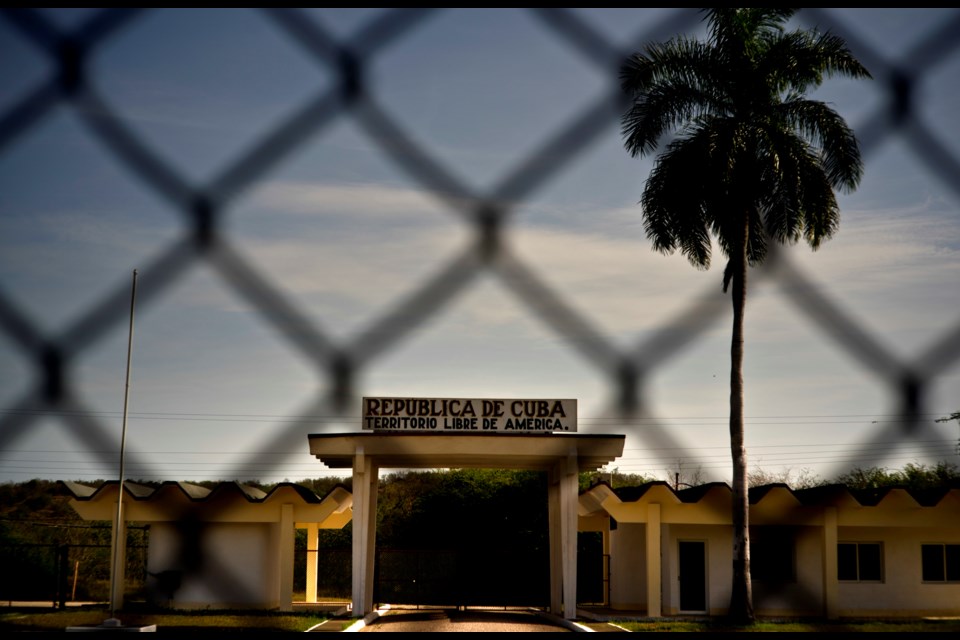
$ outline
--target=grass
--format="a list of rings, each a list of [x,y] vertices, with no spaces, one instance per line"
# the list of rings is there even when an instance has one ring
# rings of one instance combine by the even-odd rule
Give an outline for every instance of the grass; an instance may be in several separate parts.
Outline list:
[[[761,620],[751,626],[737,626],[718,620],[687,620],[666,619],[657,621],[647,620],[641,621],[629,620],[613,621],[612,624],[632,632],[658,632],[669,631],[692,632],[862,632],[895,632],[904,633],[927,632],[960,632],[960,619],[852,620],[828,621],[819,619],[803,620]],[[593,622],[590,627],[596,628]]]
[[[172,631],[232,632],[243,631],[272,632],[303,632],[329,619],[329,615],[318,611],[285,613],[280,612],[226,611],[215,611],[206,610],[194,612],[159,613],[141,612],[119,612],[116,617],[126,626],[157,625],[157,632]],[[98,626],[111,616],[106,608],[71,608],[57,611],[13,610],[0,614],[0,631],[63,631],[68,627]]]
[[[610,623],[632,632],[839,632],[894,632],[905,633],[928,632],[960,633],[960,619],[922,619],[854,620],[829,621],[813,619],[805,620],[762,620],[751,626],[735,626],[718,619],[685,619],[666,618],[659,620],[615,620]],[[205,610],[193,612],[121,612],[116,615],[127,626],[156,625],[158,632],[231,632],[244,631],[267,632],[303,632],[329,619],[329,614],[317,611],[292,612],[224,611]],[[108,609],[99,606],[69,608],[62,610],[11,609],[0,614],[0,631],[63,631],[68,627],[98,626],[110,617]],[[586,625],[599,631],[605,623],[581,621]]]

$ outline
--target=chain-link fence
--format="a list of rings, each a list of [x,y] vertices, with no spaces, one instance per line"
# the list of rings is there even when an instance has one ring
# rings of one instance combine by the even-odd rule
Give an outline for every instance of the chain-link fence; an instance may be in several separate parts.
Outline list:
[[[581,303],[556,286],[534,261],[511,248],[511,221],[522,204],[561,176],[570,163],[618,124],[626,103],[613,78],[620,60],[645,44],[699,29],[702,17],[691,9],[659,10],[626,42],[615,43],[576,9],[529,9],[526,13],[547,36],[602,78],[596,97],[548,139],[518,150],[510,171],[486,190],[470,186],[445,156],[413,134],[371,85],[371,69],[440,10],[406,9],[372,11],[347,37],[328,27],[320,15],[296,9],[267,9],[257,14],[309,63],[323,70],[325,82],[313,89],[277,124],[208,180],[198,181],[127,122],[97,81],[94,56],[150,12],[142,9],[92,10],[67,27],[40,10],[5,9],[2,14],[7,35],[43,56],[48,72],[32,83],[9,90],[0,117],[0,157],[34,134],[53,113],[65,108],[74,113],[95,145],[125,169],[132,182],[180,220],[184,228],[147,264],[139,264],[138,305],[162,306],[176,286],[202,267],[207,268],[323,380],[321,393],[291,418],[269,426],[260,440],[266,448],[305,451],[305,433],[318,432],[316,415],[356,416],[365,390],[360,379],[374,371],[387,352],[410,341],[456,298],[490,276],[516,297],[524,312],[549,329],[563,348],[597,374],[613,401],[594,418],[609,419],[601,431],[626,431],[634,443],[671,459],[683,457],[684,444],[648,404],[650,375],[673,361],[719,318],[728,318],[729,299],[692,293],[685,309],[637,344],[624,347],[593,322]],[[310,145],[323,144],[328,132],[347,119],[389,164],[466,228],[471,238],[440,271],[412,285],[412,292],[398,303],[380,308],[366,330],[351,338],[338,338],[271,274],[246,257],[231,234],[230,219],[238,201],[280,165]],[[888,144],[906,147],[914,166],[945,191],[954,211],[960,198],[960,161],[957,149],[926,116],[921,88],[953,82],[960,36],[960,10],[942,10],[924,37],[892,58],[876,40],[867,40],[849,16],[832,9],[802,9],[799,21],[838,33],[870,71],[883,99],[867,107],[854,124],[867,165]],[[127,280],[106,295],[90,299],[78,319],[59,331],[46,330],[9,292],[0,273],[0,332],[26,365],[31,382],[0,412],[0,450],[13,450],[48,413],[57,415],[66,434],[96,452],[105,468],[114,468],[117,450],[116,430],[94,412],[74,381],[76,363],[92,350],[126,331],[130,294]],[[865,451],[883,443],[870,461],[883,466],[891,442],[911,443],[928,437],[932,414],[927,402],[942,377],[955,374],[960,353],[960,309],[956,309],[938,334],[926,336],[923,347],[904,355],[902,346],[888,343],[858,321],[858,311],[827,295],[785,253],[772,258],[759,276],[779,283],[816,338],[844,357],[869,370],[897,409],[896,418],[880,424],[860,444]],[[224,477],[255,478],[268,473],[259,447],[223,471]],[[180,479],[180,469],[158,469],[167,479]]]
[[[36,602],[62,608],[69,602],[104,602],[110,599],[110,576],[111,546],[107,544],[24,544],[13,546],[0,546],[0,554],[7,568],[0,580],[0,600],[8,604],[28,602]],[[129,555],[126,573],[126,591],[133,598],[142,599],[147,587],[146,546],[130,541],[127,546]]]

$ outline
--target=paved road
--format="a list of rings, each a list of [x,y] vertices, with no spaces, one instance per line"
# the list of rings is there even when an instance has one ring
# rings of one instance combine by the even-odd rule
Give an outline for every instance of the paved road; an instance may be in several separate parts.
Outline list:
[[[472,610],[460,611],[453,609],[419,610],[401,610],[387,610],[359,630],[363,632],[515,632],[519,631],[546,632],[568,632],[579,630],[570,623],[557,618],[526,611],[486,610]]]

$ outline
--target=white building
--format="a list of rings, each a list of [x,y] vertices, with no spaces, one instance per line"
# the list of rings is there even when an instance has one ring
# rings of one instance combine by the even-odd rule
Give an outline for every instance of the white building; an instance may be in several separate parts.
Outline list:
[[[316,602],[317,553],[318,529],[341,528],[352,519],[352,496],[346,488],[338,485],[322,498],[301,486],[289,483],[279,484],[268,493],[234,482],[221,483],[212,489],[181,482],[166,482],[156,489],[125,481],[122,520],[150,525],[147,559],[148,583],[158,603],[174,608],[249,608],[291,610],[292,604],[295,528],[307,529],[307,602]],[[63,483],[72,495],[71,506],[86,520],[116,521],[119,482],[109,482],[98,488],[72,483]],[[122,584],[123,575],[114,569],[116,584]],[[114,606],[123,606],[121,594]],[[119,566],[124,566],[121,547]]]
[[[860,493],[839,485],[794,491],[785,485],[770,485],[750,491],[751,560],[755,612],[759,615],[848,617],[935,616],[960,616],[960,488],[924,496],[896,488]],[[609,607],[650,616],[689,614],[725,615],[729,603],[732,574],[731,489],[720,483],[676,491],[663,482],[615,491],[603,483],[580,495],[579,530],[603,532],[604,553],[609,554]]]

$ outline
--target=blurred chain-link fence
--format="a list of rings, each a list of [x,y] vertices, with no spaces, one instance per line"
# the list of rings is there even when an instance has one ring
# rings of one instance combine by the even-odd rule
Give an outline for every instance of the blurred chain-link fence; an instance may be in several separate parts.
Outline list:
[[[615,402],[607,410],[610,418],[648,417],[654,421],[632,435],[659,451],[683,446],[643,403],[649,373],[669,362],[719,316],[729,314],[728,298],[693,299],[681,318],[649,339],[626,350],[605,336],[568,296],[506,243],[507,220],[527,197],[555,178],[569,161],[618,122],[626,104],[611,76],[623,58],[649,41],[661,41],[700,26],[700,13],[686,8],[664,13],[635,36],[629,46],[616,45],[571,9],[529,9],[543,31],[604,77],[604,89],[567,126],[536,148],[518,150],[524,159],[488,191],[466,185],[431,148],[421,145],[371,87],[369,69],[392,43],[405,39],[437,9],[381,10],[348,37],[339,37],[314,15],[295,9],[266,9],[259,15],[334,79],[210,180],[198,185],[127,123],[93,80],[90,62],[97,50],[137,21],[146,9],[93,10],[73,28],[65,28],[37,9],[4,9],[5,25],[47,58],[49,74],[10,101],[0,115],[0,155],[33,132],[58,108],[71,108],[98,146],[128,169],[134,180],[185,222],[185,229],[151,264],[140,265],[139,303],[161,304],[171,287],[204,263],[265,322],[328,380],[324,395],[299,418],[270,429],[269,440],[302,450],[315,413],[357,414],[359,407],[358,377],[376,366],[379,356],[407,339],[460,293],[476,285],[478,272],[494,277],[526,304],[526,312],[549,327],[584,364],[603,373]],[[388,161],[420,188],[432,192],[456,219],[469,226],[473,241],[437,275],[415,285],[414,292],[397,306],[382,309],[367,331],[345,341],[327,333],[272,276],[241,256],[225,224],[238,197],[304,145],[322,143],[324,133],[342,119],[350,119]],[[92,413],[72,382],[70,365],[101,342],[127,329],[129,290],[125,283],[101,299],[92,299],[79,319],[58,333],[43,331],[5,290],[0,273],[0,331],[27,359],[38,383],[0,413],[0,450],[12,449],[48,410],[57,412],[68,432],[102,454],[105,465],[116,460],[116,434]],[[960,11],[947,12],[916,45],[892,60],[831,9],[803,9],[797,18],[840,35],[872,73],[885,98],[856,128],[865,160],[892,139],[910,148],[914,162],[960,201],[960,159],[918,108],[918,87],[955,55],[960,42]],[[865,443],[915,440],[929,421],[926,403],[932,384],[960,360],[960,309],[944,332],[905,358],[858,323],[846,307],[822,296],[804,273],[782,256],[772,259],[761,276],[779,280],[814,331],[840,353],[870,369],[884,382],[903,419],[880,425]],[[231,471],[234,477],[245,477],[245,465],[263,465],[257,451]]]

